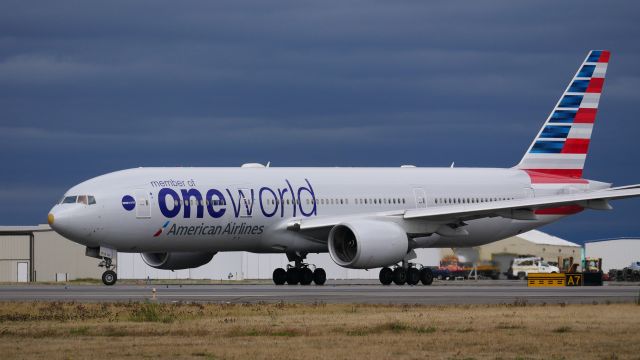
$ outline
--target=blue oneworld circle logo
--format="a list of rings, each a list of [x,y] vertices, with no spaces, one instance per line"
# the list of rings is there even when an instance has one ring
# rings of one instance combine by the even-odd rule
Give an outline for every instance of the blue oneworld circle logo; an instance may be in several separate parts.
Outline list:
[[[130,211],[134,209],[135,207],[135,200],[132,196],[128,195],[124,195],[122,199],[122,205],[125,210]]]

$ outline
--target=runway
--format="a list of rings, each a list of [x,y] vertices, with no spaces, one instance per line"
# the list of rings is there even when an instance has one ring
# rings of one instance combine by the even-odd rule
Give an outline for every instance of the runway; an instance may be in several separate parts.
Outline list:
[[[527,303],[532,304],[549,303],[612,303],[637,301],[640,295],[640,286],[569,287],[561,288],[528,288],[524,282],[508,283],[495,285],[491,282],[466,284],[436,284],[432,286],[386,286],[370,284],[352,284],[335,282],[322,286],[231,285],[117,285],[113,287],[88,285],[0,285],[0,301],[68,301],[91,302],[117,302],[153,300],[153,289],[156,288],[156,301],[167,302],[269,303],[279,302],[296,303],[319,303],[414,304],[502,304]]]

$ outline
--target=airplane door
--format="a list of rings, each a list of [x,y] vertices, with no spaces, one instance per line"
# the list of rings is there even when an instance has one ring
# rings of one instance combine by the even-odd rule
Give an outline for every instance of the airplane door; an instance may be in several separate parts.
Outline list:
[[[136,190],[136,218],[151,218],[150,211],[150,203],[149,194],[144,190]]]
[[[423,188],[414,188],[414,194],[415,198],[416,208],[426,208],[426,194]]]

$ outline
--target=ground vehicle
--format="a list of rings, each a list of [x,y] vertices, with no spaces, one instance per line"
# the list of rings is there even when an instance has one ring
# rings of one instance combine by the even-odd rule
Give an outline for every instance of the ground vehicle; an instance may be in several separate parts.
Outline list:
[[[634,282],[640,281],[640,261],[634,261],[629,266],[622,269],[611,269],[609,272],[609,280],[624,281],[636,281]]]
[[[578,269],[579,264],[575,263],[573,257],[558,257],[558,266],[560,270],[561,273],[573,273],[577,272],[577,267]]]
[[[585,258],[583,266],[583,272],[588,272],[592,273],[597,272],[601,272],[602,264],[602,259],[600,258]]]
[[[488,261],[482,261],[477,263],[475,268],[473,263],[469,262],[460,262],[459,258],[455,255],[450,255],[442,258],[440,262],[440,266],[434,270],[434,277],[441,279],[452,279],[461,277],[466,279],[475,277],[476,276],[484,278],[498,279],[500,274],[499,269],[494,262]]]
[[[552,266],[545,262],[542,258],[538,257],[528,257],[526,258],[515,258],[512,262],[510,267],[506,274],[508,278],[513,279],[523,279],[527,278],[529,273],[559,273],[560,271],[558,267]]]

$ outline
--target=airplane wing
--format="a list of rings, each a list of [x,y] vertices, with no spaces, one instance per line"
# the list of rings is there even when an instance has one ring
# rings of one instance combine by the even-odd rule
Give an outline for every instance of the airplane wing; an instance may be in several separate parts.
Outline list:
[[[407,210],[404,214],[404,219],[431,219],[446,218],[464,220],[476,218],[499,216],[527,220],[537,210],[574,205],[589,209],[602,210],[612,209],[607,201],[640,196],[640,185],[628,186],[573,194],[545,196],[486,203],[445,206]]]
[[[393,211],[354,215],[341,217],[320,217],[309,219],[300,219],[294,220],[287,224],[287,229],[294,231],[320,231],[328,229],[349,219],[366,217],[370,218],[390,216],[396,216],[411,219],[439,222],[458,222],[488,217],[501,217],[525,220],[532,220],[536,219],[535,211],[545,209],[576,205],[587,209],[604,210],[612,209],[608,201],[640,196],[640,184],[573,194],[554,195],[520,199],[472,204],[445,205],[426,208]]]

